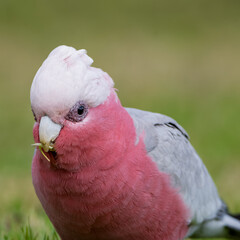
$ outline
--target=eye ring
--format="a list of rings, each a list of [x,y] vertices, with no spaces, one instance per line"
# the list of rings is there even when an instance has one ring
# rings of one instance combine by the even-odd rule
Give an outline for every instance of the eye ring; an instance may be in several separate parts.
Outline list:
[[[65,119],[70,121],[73,122],[79,122],[83,120],[87,115],[88,111],[88,106],[82,101],[77,102],[74,106],[73,106],[65,117]]]

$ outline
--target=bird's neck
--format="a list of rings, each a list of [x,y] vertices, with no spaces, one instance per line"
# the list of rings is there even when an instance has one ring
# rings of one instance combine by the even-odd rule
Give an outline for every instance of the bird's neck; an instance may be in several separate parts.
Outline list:
[[[124,158],[124,154],[131,148],[135,146],[136,135],[133,121],[129,114],[121,105],[118,99],[116,101],[113,94],[107,102],[89,111],[88,120],[80,127],[76,128],[76,132],[71,125],[71,127],[65,126],[62,130],[62,132],[58,138],[56,143],[56,147],[58,155],[58,162],[59,166],[67,170],[76,170],[81,172],[90,169],[95,169],[98,171],[103,171],[118,165]],[[66,140],[71,138],[71,141]]]

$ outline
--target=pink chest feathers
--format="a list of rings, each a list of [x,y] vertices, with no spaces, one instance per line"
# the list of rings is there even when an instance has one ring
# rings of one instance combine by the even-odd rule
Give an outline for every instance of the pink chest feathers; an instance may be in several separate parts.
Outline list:
[[[154,164],[148,157],[143,157],[137,158],[132,151],[122,162],[115,167],[98,171],[93,169],[97,166],[89,166],[81,172],[72,173],[68,173],[62,170],[57,170],[47,166],[46,160],[37,152],[33,164],[33,181],[38,196],[44,208],[63,240],[72,239],[152,239],[171,240],[182,239],[185,235],[187,231],[187,211],[182,201],[175,190],[171,188],[168,176],[159,172]]]
[[[38,149],[34,157],[32,168],[33,181],[36,192],[47,214],[63,240],[95,239],[144,240],[177,240],[183,239],[187,231],[187,225],[188,211],[176,190],[171,187],[169,177],[158,170],[156,165],[147,155],[143,140],[135,144],[135,132],[133,124],[126,112],[122,112],[118,121],[106,123],[108,117],[100,116],[106,122],[97,124],[98,128],[89,124],[86,138],[83,132],[79,132],[76,136],[72,133],[70,127],[63,129],[57,140],[56,144],[59,166],[47,162]],[[80,168],[73,171],[67,171],[60,166],[67,167],[71,161]],[[100,134],[106,124],[110,125],[113,130]],[[38,126],[35,126],[34,133],[35,141],[37,141]],[[71,133],[71,142],[66,140]],[[81,134],[81,140],[77,140],[78,135]],[[100,106],[96,111],[102,111]],[[107,106],[110,112],[111,106]]]

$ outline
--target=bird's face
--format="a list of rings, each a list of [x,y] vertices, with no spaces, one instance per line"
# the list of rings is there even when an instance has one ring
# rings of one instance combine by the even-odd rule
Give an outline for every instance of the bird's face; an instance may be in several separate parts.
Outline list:
[[[120,104],[113,88],[113,82],[111,78],[101,70],[91,67],[92,59],[87,56],[85,50],[81,50],[77,51],[73,48],[61,46],[52,51],[38,71],[33,81],[31,89],[31,104],[36,123],[33,130],[35,143],[34,145],[39,147],[42,153],[42,159],[44,157],[57,167],[72,170],[79,168],[81,166],[91,164],[97,156],[101,155],[102,149],[102,140],[107,142],[109,135],[108,130],[110,125],[115,125],[114,118],[109,118],[109,115],[116,111]]]

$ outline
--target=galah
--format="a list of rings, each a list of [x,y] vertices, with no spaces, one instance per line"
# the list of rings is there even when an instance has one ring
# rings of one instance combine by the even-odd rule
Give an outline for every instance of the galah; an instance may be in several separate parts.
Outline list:
[[[33,132],[36,149],[34,155],[32,165],[32,172],[33,184],[37,195],[44,209],[62,240],[178,240],[190,237],[196,238],[211,237],[233,237],[240,238],[240,225],[239,216],[230,215],[225,204],[220,198],[214,183],[202,161],[190,143],[188,135],[184,129],[173,119],[164,115],[131,108],[124,108],[121,104],[115,90],[113,81],[107,73],[98,68],[92,67],[93,60],[87,55],[86,50],[79,50],[66,46],[59,46],[51,52],[38,71],[32,83],[30,96],[32,109],[35,119]]]

